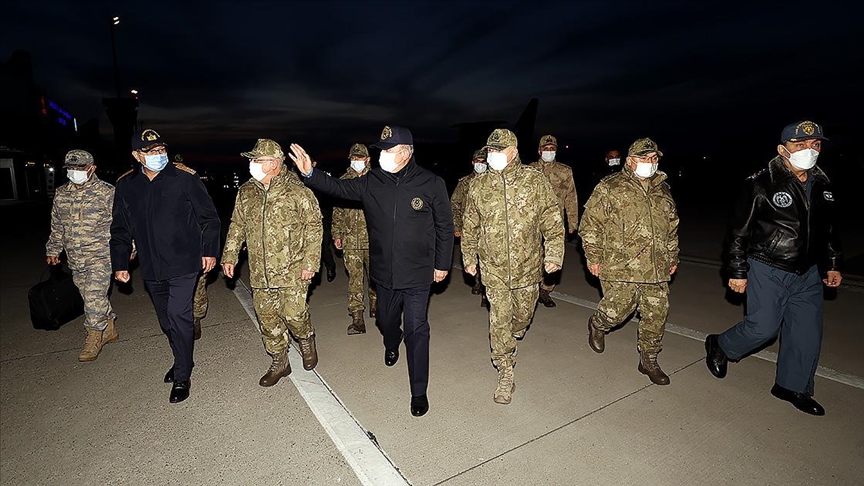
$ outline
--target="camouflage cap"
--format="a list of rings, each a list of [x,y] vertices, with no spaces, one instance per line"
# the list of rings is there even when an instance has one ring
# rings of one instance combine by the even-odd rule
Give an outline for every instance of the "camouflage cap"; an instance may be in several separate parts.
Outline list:
[[[550,134],[551,135],[544,135],[544,136],[540,138],[540,140],[538,148],[541,148],[547,145],[552,145],[556,147],[557,149],[558,145],[557,140],[554,136]]]
[[[781,143],[792,142],[803,140],[813,139],[828,140],[824,135],[822,127],[817,123],[810,121],[804,121],[786,126],[781,133]]]
[[[656,143],[649,138],[643,138],[635,141],[628,149],[628,156],[634,156],[632,155],[641,156],[652,152],[656,152],[658,156],[663,156],[663,154],[659,149]]]
[[[369,153],[367,147],[364,145],[359,143],[355,143],[349,151],[349,158],[364,158],[369,157]]]
[[[267,139],[258,139],[252,151],[248,152],[244,152],[239,155],[250,159],[254,159],[264,157],[284,158],[284,154],[279,144],[273,140]]]
[[[481,159],[485,160],[487,157],[487,149],[484,147],[474,152],[472,159],[472,161],[477,159]]]
[[[63,167],[66,168],[84,168],[94,163],[93,157],[89,152],[82,150],[71,150],[66,154]]]
[[[518,141],[516,135],[511,131],[507,129],[503,129],[499,128],[494,130],[487,139],[487,144],[485,148],[491,148],[497,150],[502,150],[508,147],[518,147]]]

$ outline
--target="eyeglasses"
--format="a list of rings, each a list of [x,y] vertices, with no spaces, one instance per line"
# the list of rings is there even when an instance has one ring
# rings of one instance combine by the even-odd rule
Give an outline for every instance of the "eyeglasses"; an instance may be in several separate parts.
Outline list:
[[[650,156],[635,156],[635,155],[632,157],[638,161],[643,162],[657,163],[659,161],[659,157],[656,153]]]

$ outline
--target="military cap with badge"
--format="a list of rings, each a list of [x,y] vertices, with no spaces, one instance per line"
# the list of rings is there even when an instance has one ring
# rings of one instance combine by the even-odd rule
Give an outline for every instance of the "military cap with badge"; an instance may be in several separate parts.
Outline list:
[[[65,155],[63,168],[67,168],[67,178],[76,185],[80,185],[86,182],[91,177],[88,173],[88,169],[94,162],[93,156],[89,152],[82,150],[71,150]]]

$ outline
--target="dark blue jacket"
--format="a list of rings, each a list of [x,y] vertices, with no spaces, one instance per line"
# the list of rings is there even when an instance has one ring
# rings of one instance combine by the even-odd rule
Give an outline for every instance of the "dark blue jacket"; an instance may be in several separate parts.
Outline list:
[[[398,174],[388,173],[377,167],[362,177],[342,180],[331,177],[319,170],[314,170],[305,181],[311,188],[340,198],[362,202],[366,218],[370,248],[370,279],[377,284],[389,289],[401,289],[427,286],[434,282],[434,269],[448,271],[452,264],[453,234],[454,230],[452,214],[445,184],[441,178],[416,164],[413,158]]]
[[[216,257],[220,254],[220,221],[213,202],[199,177],[190,168],[169,164],[151,181],[137,168],[122,176],[116,186],[113,208],[113,219],[111,227],[110,251],[113,271],[128,270],[133,239],[137,249],[142,278],[146,280],[163,280],[200,271],[203,256]]]

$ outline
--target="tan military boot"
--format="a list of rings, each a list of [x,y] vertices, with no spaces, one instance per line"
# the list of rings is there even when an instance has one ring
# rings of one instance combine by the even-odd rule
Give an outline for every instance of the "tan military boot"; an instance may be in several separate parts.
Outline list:
[[[302,357],[304,369],[308,371],[314,369],[318,362],[318,358],[314,334],[305,339],[298,339]]]
[[[78,359],[81,362],[85,362],[94,361],[98,356],[105,343],[103,341],[103,331],[92,330],[88,330],[88,332],[84,347],[79,354]]]
[[[201,318],[197,317],[193,318],[193,340],[197,340],[200,339],[201,335]]]
[[[515,390],[515,384],[513,368],[512,366],[507,366],[499,369],[497,387],[494,394],[494,401],[499,404],[511,404],[512,394]]]
[[[263,375],[259,381],[259,385],[263,387],[275,386],[282,377],[288,377],[292,372],[288,358],[288,352],[287,348],[280,353],[272,355],[272,364],[264,376]]]
[[[353,322],[348,326],[347,331],[348,335],[362,334],[366,334],[366,328],[364,318],[362,312],[355,312],[352,316]]]
[[[605,332],[596,328],[593,324],[593,315],[589,317],[588,324],[589,335],[588,342],[591,349],[597,353],[603,353],[605,349]]]
[[[671,382],[669,376],[664,373],[657,362],[657,353],[645,352],[640,352],[640,361],[638,367],[638,371],[648,376],[652,382],[658,385],[667,385]]]
[[[108,317],[108,324],[106,328],[102,333],[102,337],[103,345],[109,343],[115,342],[119,340],[119,334],[115,327],[115,317]]]

